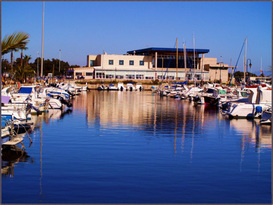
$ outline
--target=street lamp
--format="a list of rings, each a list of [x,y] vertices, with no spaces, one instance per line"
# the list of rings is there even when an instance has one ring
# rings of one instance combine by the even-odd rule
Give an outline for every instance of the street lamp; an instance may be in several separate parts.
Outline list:
[[[60,63],[61,53],[61,49],[59,49],[59,73],[60,71]]]

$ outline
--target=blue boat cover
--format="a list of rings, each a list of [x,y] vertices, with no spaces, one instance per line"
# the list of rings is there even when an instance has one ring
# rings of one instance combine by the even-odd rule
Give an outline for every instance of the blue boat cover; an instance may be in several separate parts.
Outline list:
[[[30,87],[21,87],[19,91],[17,92],[19,93],[26,94],[30,94],[32,92],[32,88]]]

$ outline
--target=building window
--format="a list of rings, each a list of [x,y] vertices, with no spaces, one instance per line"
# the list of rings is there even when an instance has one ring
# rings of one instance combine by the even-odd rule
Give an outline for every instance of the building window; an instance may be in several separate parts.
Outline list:
[[[192,75],[191,74],[187,74],[187,78],[188,80],[192,80]]]
[[[100,72],[96,73],[96,78],[99,79],[104,79],[105,77],[105,73],[98,73]]]
[[[149,80],[153,80],[155,78],[151,77],[145,77],[145,79]]]
[[[135,75],[126,75],[126,79],[135,79]]]
[[[129,65],[134,65],[134,61],[132,60],[130,60],[129,63]]]
[[[168,76],[167,79],[174,80],[174,76]]]
[[[197,75],[199,74],[195,75],[195,77],[198,79],[196,80],[201,80],[201,75]]]
[[[136,77],[136,79],[144,79],[144,75],[141,75],[137,74]]]
[[[86,72],[86,76],[92,76],[94,74],[91,72]]]
[[[119,65],[124,65],[124,60],[119,60]]]
[[[113,65],[114,61],[113,60],[109,60],[109,65]]]
[[[106,79],[113,79],[114,77],[114,75],[108,74],[106,75]]]
[[[140,61],[139,64],[139,65],[143,66],[144,65],[144,61]]]
[[[90,60],[90,64],[89,67],[95,66],[94,65],[94,61],[92,60]]]
[[[116,75],[116,79],[123,79],[125,77],[122,75]]]
[[[75,74],[77,75],[75,76],[82,75],[82,72],[76,72]]]

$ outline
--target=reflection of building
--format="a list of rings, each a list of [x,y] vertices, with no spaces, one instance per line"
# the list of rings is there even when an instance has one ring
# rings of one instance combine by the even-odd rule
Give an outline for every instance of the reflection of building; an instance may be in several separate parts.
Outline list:
[[[127,80],[131,79],[136,80],[153,80],[157,79],[184,80],[195,80],[199,81],[202,80],[206,81],[213,80],[218,80],[222,79],[222,83],[228,81],[228,65],[221,63],[217,63],[217,58],[205,58],[204,54],[208,53],[209,49],[186,49],[186,55],[184,55],[184,49],[180,48],[161,48],[153,47],[142,49],[129,51],[124,55],[110,55],[106,53],[99,55],[87,55],[87,67],[77,68],[74,69],[74,75],[76,79],[82,76],[86,79],[122,79]]]
[[[131,125],[135,127],[140,127],[146,124],[152,124],[156,127],[170,127],[170,125],[173,129],[176,123],[179,130],[181,128],[181,124],[187,126],[187,130],[193,128],[192,124],[203,127],[204,126],[204,106],[195,107],[190,103],[185,102],[185,103],[172,99],[166,98],[161,98],[157,95],[152,95],[145,92],[107,92],[91,91],[93,92],[88,92],[86,96],[78,96],[78,103],[74,102],[74,110],[79,109],[86,110],[87,120],[88,124],[97,123],[103,126],[114,126],[118,124]],[[214,116],[206,116],[206,123],[209,123],[215,119]]]
[[[115,125],[116,123],[125,124],[130,124],[135,126],[139,126],[143,121],[141,120],[145,120],[149,121],[153,119],[151,116],[153,112],[154,105],[150,102],[149,103],[150,98],[146,98],[141,92],[137,93],[127,92],[90,92],[87,96],[87,102],[86,106],[87,112],[87,121],[90,123],[98,122],[101,125]],[[138,98],[135,98],[135,94],[139,94]]]

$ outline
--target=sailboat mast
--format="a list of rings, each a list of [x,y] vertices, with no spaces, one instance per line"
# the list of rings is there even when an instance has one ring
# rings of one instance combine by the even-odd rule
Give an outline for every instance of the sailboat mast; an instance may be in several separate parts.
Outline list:
[[[185,43],[183,42],[184,56],[184,61],[185,75],[185,80],[187,80],[187,71],[186,58],[186,52]]]
[[[42,41],[41,56],[41,78],[43,75],[43,52],[44,38],[44,14],[45,2],[43,2],[43,15],[42,30]]]
[[[193,39],[194,53],[194,77],[193,75],[194,85],[195,83],[195,79],[194,81],[195,77],[195,71],[196,73],[195,63],[195,39],[193,34]]]
[[[263,74],[262,65],[262,56],[261,59],[261,71],[260,69],[261,74]]]
[[[244,65],[244,83],[246,83],[246,63],[247,49],[247,37],[245,40],[245,52]]]
[[[176,38],[176,81],[178,81],[178,38]]]

